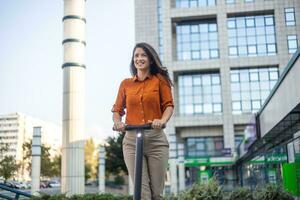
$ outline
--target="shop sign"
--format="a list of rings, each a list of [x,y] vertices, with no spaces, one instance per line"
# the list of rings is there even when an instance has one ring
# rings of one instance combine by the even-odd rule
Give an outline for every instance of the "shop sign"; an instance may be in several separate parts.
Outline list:
[[[206,158],[202,158],[186,159],[185,161],[185,165],[194,165],[198,166],[201,165],[205,165],[209,164],[210,160],[208,157]]]
[[[287,157],[286,154],[274,154],[276,155],[272,154],[274,155],[267,156],[267,162],[282,162],[287,161]]]

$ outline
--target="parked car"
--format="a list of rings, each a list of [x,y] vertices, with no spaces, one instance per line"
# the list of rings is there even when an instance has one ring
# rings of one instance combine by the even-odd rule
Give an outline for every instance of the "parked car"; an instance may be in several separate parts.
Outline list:
[[[56,181],[49,181],[49,185],[48,183],[49,187],[53,188],[56,187],[60,187],[60,182]]]
[[[11,181],[9,180],[4,183],[4,184],[9,187],[13,188],[17,188],[17,187],[14,182],[15,181]]]
[[[47,181],[41,181],[40,184],[40,188],[45,188],[49,187],[49,182]]]
[[[31,187],[31,183],[29,182],[20,182],[22,186],[22,189],[30,189]]]
[[[122,185],[117,185],[113,182],[115,181],[105,181],[105,186],[108,187],[116,189],[122,189],[123,188]]]
[[[85,184],[85,186],[98,186],[98,181],[96,180],[88,180]]]
[[[31,189],[31,181],[27,181],[26,184],[28,189]]]
[[[15,185],[17,189],[28,189],[28,187],[26,183],[22,182],[20,182],[14,181]]]
[[[25,185],[24,183],[12,180],[9,181],[5,181],[7,182],[5,184],[10,187],[12,188],[21,189],[27,189],[26,183]]]

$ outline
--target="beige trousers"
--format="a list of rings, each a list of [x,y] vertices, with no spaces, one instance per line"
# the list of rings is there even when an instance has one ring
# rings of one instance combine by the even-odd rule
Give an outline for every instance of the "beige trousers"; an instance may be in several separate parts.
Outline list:
[[[154,129],[154,130],[144,130],[143,161],[142,179],[141,200],[159,200],[163,199],[163,192],[166,172],[168,164],[169,150],[169,144],[165,134],[162,130],[158,130]],[[123,140],[123,153],[125,162],[131,179],[134,182],[135,152],[136,132],[134,131],[127,131],[125,136]]]

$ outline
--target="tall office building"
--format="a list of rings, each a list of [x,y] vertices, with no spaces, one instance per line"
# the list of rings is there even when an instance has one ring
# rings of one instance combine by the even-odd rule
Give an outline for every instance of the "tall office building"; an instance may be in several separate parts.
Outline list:
[[[298,46],[300,34],[300,0],[155,0],[135,0],[135,28],[136,42],[144,41],[153,45],[160,55],[164,64],[169,70],[174,83],[173,91],[175,102],[175,113],[166,130],[170,138],[171,147],[170,157],[172,161],[178,157],[178,148],[174,148],[174,144],[184,146],[184,168],[176,167],[179,171],[171,173],[172,191],[176,193],[178,189],[183,189],[185,183],[190,184],[196,181],[205,181],[213,174],[230,188],[235,184],[235,173],[233,165],[236,159],[236,147],[246,137],[244,131],[254,115],[260,108],[271,91],[284,67]],[[174,165],[181,165],[178,161],[170,163],[170,168]]]
[[[32,139],[33,133],[33,127],[37,126],[41,127],[42,140],[42,144],[51,147],[50,156],[53,157],[59,153],[61,146],[61,128],[53,123],[43,121],[21,113],[12,113],[0,115],[0,143],[4,144],[8,144],[8,151],[0,155],[1,160],[5,155],[14,156],[18,163],[22,162],[24,153],[22,147],[22,145]],[[16,178],[26,180],[30,178],[30,174],[28,171],[21,168]]]

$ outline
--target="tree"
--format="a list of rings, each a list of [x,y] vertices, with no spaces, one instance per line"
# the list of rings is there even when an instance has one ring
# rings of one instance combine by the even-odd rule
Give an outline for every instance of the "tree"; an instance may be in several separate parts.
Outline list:
[[[105,168],[106,171],[111,173],[117,175],[121,172],[125,172],[127,175],[128,173],[124,160],[122,146],[122,142],[125,134],[119,133],[117,137],[110,137],[106,140],[108,144],[108,145],[105,146],[106,153]]]
[[[42,144],[41,147],[41,176],[44,177],[49,177],[60,176],[61,159],[61,155],[56,156],[52,162],[50,155],[50,151],[51,147],[49,147],[44,144]],[[32,150],[32,142],[30,139],[30,141],[23,144],[23,149],[24,153],[23,156],[23,160],[26,160],[25,166],[27,169],[27,170],[31,171],[31,164]]]
[[[32,147],[32,140],[29,141],[24,143],[23,143],[22,147],[23,151],[23,158],[22,171],[25,170],[27,170],[31,172],[31,161],[32,149],[31,151]]]
[[[85,162],[85,181],[86,181],[91,178],[91,173],[92,169],[91,171],[91,165],[90,164]]]
[[[53,176],[60,177],[61,175],[61,163],[62,157],[61,153],[57,155],[53,158],[52,166],[52,170]]]
[[[13,176],[15,172],[19,169],[19,165],[16,162],[15,157],[11,155],[9,156],[6,155],[0,162],[0,176],[2,176],[5,180],[5,181]]]
[[[54,176],[53,171],[53,162],[51,161],[50,154],[50,150],[51,148],[47,146],[43,145],[41,147],[41,176],[44,177],[52,177]]]
[[[19,168],[19,166],[16,162],[16,160],[14,156],[10,155],[5,155],[7,151],[8,153],[9,147],[9,145],[1,142],[0,145],[0,152],[1,156],[0,165],[0,176],[2,176],[5,180],[6,183],[6,180],[12,177]]]
[[[89,178],[96,179],[97,175],[98,156],[98,152],[94,143],[93,139],[91,138],[86,141],[84,149],[85,153],[85,174],[86,180],[91,179]]]

